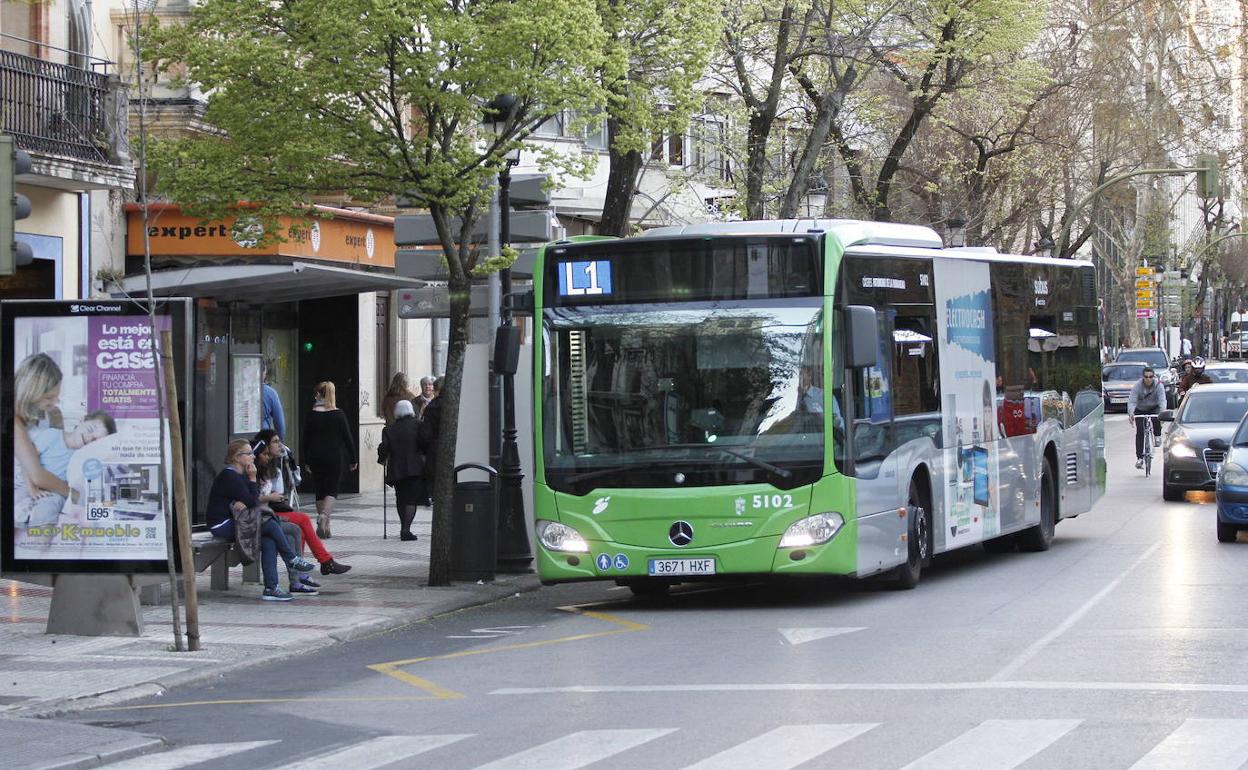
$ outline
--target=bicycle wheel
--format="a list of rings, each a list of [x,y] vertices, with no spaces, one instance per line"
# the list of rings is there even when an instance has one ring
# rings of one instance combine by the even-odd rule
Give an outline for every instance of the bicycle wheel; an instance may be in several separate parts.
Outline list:
[[[1144,470],[1146,478],[1151,476],[1151,467],[1153,456],[1152,447],[1149,446],[1144,457]]]

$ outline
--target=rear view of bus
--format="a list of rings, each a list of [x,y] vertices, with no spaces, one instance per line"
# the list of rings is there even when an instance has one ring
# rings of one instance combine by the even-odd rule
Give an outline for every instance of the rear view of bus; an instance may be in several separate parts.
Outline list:
[[[906,422],[894,404],[894,354],[920,359],[923,344],[935,345],[936,329],[898,323],[894,312],[837,300],[846,246],[868,241],[877,248],[914,251],[927,285],[940,240],[928,228],[834,221],[738,223],[656,231],[631,239],[586,239],[549,245],[538,258],[535,285],[535,439],[534,512],[539,569],[543,581],[614,580],[640,593],[659,593],[675,582],[730,576],[810,574],[862,576],[890,571],[901,586],[912,585],[934,552],[965,543],[933,530],[951,514],[944,487],[970,468],[967,505],[989,504],[988,465],[993,464],[992,483],[1002,483],[986,417],[974,448],[968,419],[966,448],[943,447],[936,354],[926,358],[927,420]],[[991,393],[975,382],[976,431],[985,409],[996,412]],[[1005,530],[979,529],[979,541]],[[1040,472],[1028,484],[1040,494]]]

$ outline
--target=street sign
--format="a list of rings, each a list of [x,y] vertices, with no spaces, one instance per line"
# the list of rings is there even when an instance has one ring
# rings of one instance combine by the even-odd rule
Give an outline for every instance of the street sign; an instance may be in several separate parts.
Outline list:
[[[1137,299],[1152,299],[1154,296],[1154,292],[1150,289],[1136,289],[1136,295]]]
[[[1152,288],[1156,284],[1153,280],[1146,278],[1138,278],[1135,283],[1135,287],[1138,289],[1148,289]]]
[[[1136,276],[1149,276],[1153,275],[1155,271],[1152,267],[1142,266],[1136,268]]]
[[[1152,318],[1154,313],[1153,309],[1143,309],[1137,308],[1136,313],[1136,318]]]
[[[1151,309],[1155,307],[1155,304],[1152,299],[1136,299],[1136,308],[1141,309],[1146,308]]]

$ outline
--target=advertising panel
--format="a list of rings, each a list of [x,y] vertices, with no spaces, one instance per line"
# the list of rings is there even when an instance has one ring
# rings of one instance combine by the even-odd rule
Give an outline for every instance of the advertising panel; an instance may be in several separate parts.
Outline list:
[[[153,330],[149,317],[137,304],[126,301],[96,300],[77,302],[5,302],[0,315],[3,382],[3,540],[0,558],[6,571],[64,573],[165,571],[167,558],[166,493],[172,486],[172,453],[167,426],[161,415],[162,381],[158,376],[158,336],[162,329],[184,334],[188,304],[178,300],[163,303]]]
[[[998,449],[996,445],[995,392],[996,371],[994,333],[989,265],[970,261],[941,259],[934,261],[938,328],[939,332],[940,385],[943,396],[942,427],[945,474],[945,541],[951,549],[997,535],[1000,531],[998,488]]]

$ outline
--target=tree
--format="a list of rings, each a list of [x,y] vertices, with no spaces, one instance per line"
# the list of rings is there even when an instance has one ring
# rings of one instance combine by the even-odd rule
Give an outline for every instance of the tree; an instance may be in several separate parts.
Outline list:
[[[160,190],[191,212],[207,219],[222,219],[244,201],[271,238],[278,215],[308,214],[307,204],[317,195],[342,194],[362,205],[403,193],[422,202],[432,217],[449,271],[450,330],[435,483],[430,585],[449,583],[451,496],[472,273],[482,260],[469,235],[489,196],[504,153],[524,139],[540,120],[563,110],[592,111],[603,103],[593,73],[601,66],[604,37],[593,0],[294,0],[276,4],[254,0],[202,0],[186,25],[157,31],[149,58],[167,68],[184,68],[186,78],[209,94],[204,118],[220,135],[172,141],[161,146],[156,161]],[[482,134],[484,105],[501,93],[515,96],[506,103],[503,129],[497,134]],[[580,170],[578,159],[551,154],[546,161]]]
[[[647,154],[655,137],[683,133],[701,98],[693,85],[703,76],[721,27],[721,0],[598,0],[601,18],[608,35],[606,55],[600,73],[602,85],[607,94],[607,122],[609,173],[599,234],[622,236],[629,235],[632,204]]]

